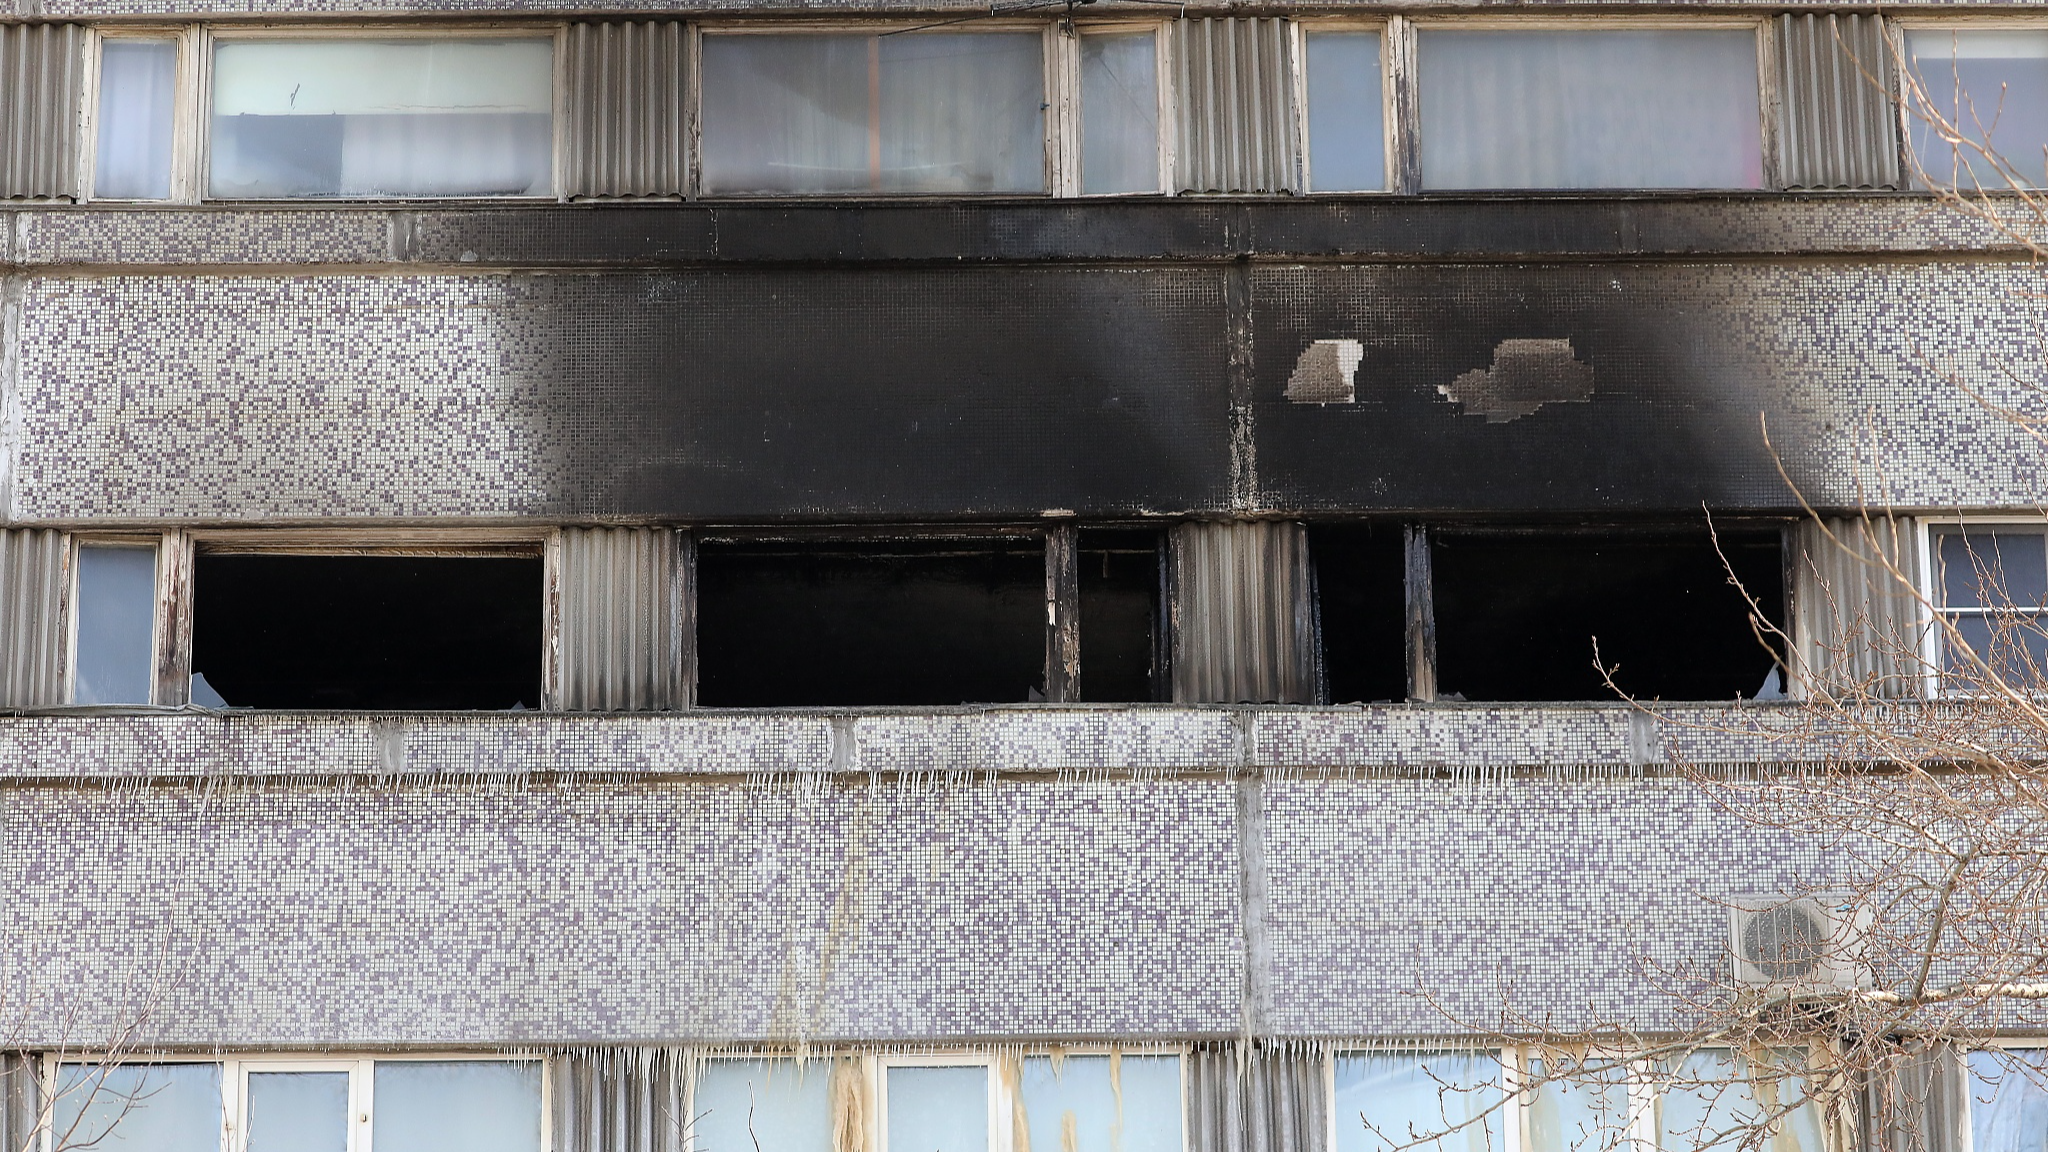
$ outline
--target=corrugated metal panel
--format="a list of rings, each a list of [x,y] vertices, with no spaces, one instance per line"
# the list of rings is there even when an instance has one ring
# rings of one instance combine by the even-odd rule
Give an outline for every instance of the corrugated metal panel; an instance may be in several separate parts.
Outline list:
[[[76,151],[84,34],[82,26],[70,24],[0,25],[0,198],[76,197]]]
[[[1209,18],[1176,20],[1173,35],[1177,119],[1176,180],[1179,191],[1236,193],[1289,192],[1299,190],[1297,137],[1290,60],[1288,21],[1282,18]]]
[[[1172,531],[1168,572],[1172,636],[1171,679],[1176,703],[1314,703],[1319,694],[1320,666],[1312,570],[1305,528],[1297,523],[1241,522],[1178,525]]]
[[[684,99],[687,63],[684,24],[675,21],[572,23],[568,37],[568,118],[566,126],[568,157],[564,188],[568,196],[607,197],[681,195],[686,183]]]
[[[1900,180],[1898,125],[1895,109],[1892,55],[1880,15],[1807,14],[1779,16],[1777,33],[1781,85],[1779,123],[1780,175],[1785,187],[1839,189],[1899,187]]]
[[[1887,560],[1917,586],[1919,575],[1916,525],[1911,518],[1878,519],[1867,522],[1854,517],[1827,521],[1825,534],[1820,523],[1804,522],[1793,535],[1793,575],[1794,630],[1798,656],[1793,669],[1794,679],[1807,697],[1817,692],[1867,694],[1885,698],[1911,698],[1922,694],[1924,666],[1918,651],[1923,628],[1920,602],[1884,567]]]
[[[0,530],[0,707],[37,707],[63,704],[62,660],[67,579],[65,534],[49,530]]]
[[[683,625],[684,540],[671,530],[639,528],[563,529],[558,570],[560,708],[572,711],[662,711],[688,705]]]

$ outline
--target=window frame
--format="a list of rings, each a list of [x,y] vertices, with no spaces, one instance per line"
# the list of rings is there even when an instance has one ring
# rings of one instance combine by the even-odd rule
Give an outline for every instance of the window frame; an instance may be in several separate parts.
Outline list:
[[[67,533],[61,611],[63,615],[60,670],[65,708],[129,710],[169,703],[165,655],[169,639],[166,608],[174,581],[172,546],[164,533],[85,532]],[[150,549],[154,556],[154,576],[151,621],[149,691],[148,701],[113,703],[81,703],[77,701],[78,637],[81,603],[79,584],[82,569],[81,553],[84,548],[111,548]]]
[[[564,202],[567,97],[565,59],[569,21],[464,23],[442,27],[375,22],[312,26],[302,24],[198,25],[195,40],[196,66],[186,69],[188,86],[196,86],[191,98],[191,129],[197,140],[191,167],[191,203],[230,207],[455,204],[550,204]],[[545,40],[550,44],[550,103],[549,189],[544,193],[498,196],[350,196],[283,198],[218,197],[211,194],[213,67],[215,49],[221,44],[268,41],[442,41],[468,39],[516,39]]]
[[[1413,48],[1404,52],[1402,41],[1412,41],[1411,19],[1403,16],[1371,17],[1307,15],[1290,20],[1292,68],[1291,82],[1301,177],[1306,197],[1391,196],[1410,191],[1402,159],[1405,143],[1416,136],[1407,122],[1409,110],[1416,106],[1405,90],[1412,73]],[[1315,186],[1309,122],[1309,76],[1308,37],[1316,33],[1375,32],[1381,37],[1380,56],[1383,186],[1378,189],[1344,189],[1318,190]]]
[[[87,41],[77,162],[81,203],[154,206],[196,203],[193,156],[199,142],[191,104],[198,94],[194,79],[202,25],[166,24],[108,27],[93,25]],[[168,196],[161,198],[130,198],[99,195],[96,187],[103,50],[109,42],[172,42],[176,56],[173,84],[172,134]]]
[[[1052,160],[1056,176],[1053,197],[1097,200],[1171,196],[1177,143],[1177,129],[1171,23],[1153,17],[1074,19],[1070,34],[1054,23],[1053,38],[1061,53],[1056,68],[1058,98],[1051,101],[1051,110],[1060,110],[1060,141]],[[1157,141],[1157,168],[1154,186],[1148,190],[1088,194],[1082,190],[1083,128],[1086,111],[1081,93],[1082,83],[1081,40],[1088,35],[1130,34],[1150,29],[1154,38]]]
[[[1961,1119],[1961,1146],[1954,1152],[1976,1152],[1974,1141],[1975,1129],[1975,1110],[1978,1104],[1967,1059],[1973,1052],[2015,1050],[2048,1054],[2048,1037],[2019,1037],[2009,1038],[1993,1037],[1959,1049],[1956,1054],[1960,1069],[1964,1104]]]
[[[965,31],[981,33],[1037,32],[1040,36],[1043,125],[1042,130],[1043,191],[970,193],[946,192],[800,192],[738,193],[706,191],[703,170],[703,46],[706,39],[724,36],[765,35],[817,35],[874,36],[894,33],[908,35],[959,30],[959,23],[907,20],[803,20],[771,22],[739,18],[691,20],[691,67],[685,99],[689,117],[689,200],[721,203],[890,201],[894,202],[1036,200],[1067,198],[1062,190],[1068,165],[1063,154],[1068,136],[1078,142],[1078,133],[1069,127],[1078,114],[1078,49],[1070,50],[1057,22],[1009,18],[975,19]],[[1078,161],[1071,178],[1078,187]]]
[[[1615,195],[1685,197],[1707,194],[1784,194],[1779,176],[1777,114],[1780,96],[1773,20],[1764,16],[1711,15],[1689,18],[1667,15],[1564,18],[1542,13],[1511,15],[1487,13],[1470,16],[1451,14],[1408,17],[1402,21],[1404,106],[1403,193],[1458,197],[1513,197],[1519,199],[1610,198]],[[1515,31],[1565,34],[1606,31],[1750,31],[1755,52],[1761,180],[1756,188],[1703,188],[1590,186],[1562,188],[1427,189],[1422,182],[1422,158],[1428,142],[1422,130],[1421,83],[1423,34],[1430,30]]]
[[[1943,624],[1952,617],[1980,615],[1989,609],[1950,609],[1946,603],[1938,540],[1939,536],[1977,529],[1993,533],[2018,529],[2044,538],[2044,551],[2048,551],[2048,516],[2018,514],[1940,515],[1919,518],[1913,546],[1918,550],[1917,594],[1925,615],[1921,621],[1920,657],[1923,670],[1923,690],[1926,699],[1968,699],[1974,694],[1947,687],[1944,657],[1946,635]],[[2031,613],[2048,628],[2048,607]]]
[[[2048,35],[2048,17],[2002,13],[1955,12],[1936,14],[1886,11],[1883,17],[1886,36],[1901,72],[1910,70],[1909,37],[1914,32],[1946,31],[1955,32],[2024,32]],[[1912,146],[1915,121],[1904,76],[1897,78],[1894,105],[1902,167],[1902,191],[1919,196],[1939,196],[1938,189],[1922,184],[1918,178],[1920,159],[1914,155]],[[2039,187],[2022,189],[1992,185],[1980,190],[1970,189],[1968,194],[2014,197],[2048,191],[2048,182]]]

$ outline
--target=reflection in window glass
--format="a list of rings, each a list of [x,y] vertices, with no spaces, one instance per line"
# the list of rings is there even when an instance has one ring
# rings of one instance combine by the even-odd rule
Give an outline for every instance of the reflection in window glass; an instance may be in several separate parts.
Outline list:
[[[1443,189],[1648,188],[1756,188],[1763,183],[1756,38],[1749,30],[1505,31],[1430,29],[1419,34],[1421,172],[1425,187]]]
[[[1500,1061],[1491,1053],[1376,1053],[1337,1055],[1334,1065],[1335,1152],[1383,1152],[1435,1134],[1438,1138],[1417,1147],[1416,1152],[1503,1152],[1506,1142],[1499,1108],[1504,1096]]]
[[[1160,187],[1159,137],[1156,38],[1151,31],[1133,33],[1085,35],[1080,39],[1081,87],[1082,193],[1086,194],[1153,192]]]
[[[350,1074],[344,1071],[320,1072],[250,1072],[246,1078],[247,1152],[348,1152]]]
[[[691,1105],[693,1150],[699,1152],[771,1152],[833,1152],[829,1089],[832,1074],[825,1061],[813,1061],[800,1068],[793,1059],[755,1060],[708,1060],[696,1077]]]
[[[96,120],[97,147],[93,185],[96,197],[119,199],[164,199],[170,196],[177,48],[173,40],[109,40],[103,41]]]
[[[2007,1049],[2001,1052],[1974,1051],[1966,1056],[1972,1152],[2048,1152],[2048,1051]]]
[[[1067,1056],[1057,1062],[1047,1056],[1023,1059],[1019,1079],[1019,1093],[1031,1147],[1016,1152],[1180,1152],[1182,1145],[1182,1113],[1179,1057],[1171,1056]]]
[[[1045,192],[1044,89],[1041,37],[1023,32],[895,35],[710,35],[702,43],[701,99],[703,184],[709,193],[946,193]]]
[[[1794,1109],[1772,1128],[1768,1143],[1760,1152],[1823,1152],[1820,1110],[1805,1098],[1804,1078],[1793,1075],[1777,1077],[1753,1074],[1751,1063],[1724,1049],[1702,1049],[1664,1067],[1669,1080],[1658,1093],[1656,1107],[1658,1147],[1662,1152],[1704,1152],[1707,1148],[1733,1152],[1743,1145],[1757,1123],[1790,1105]]]
[[[1381,38],[1377,32],[1310,32],[1306,38],[1307,93],[1310,179],[1312,191],[1382,191],[1386,186]]]
[[[893,1067],[886,1068],[886,1152],[988,1152],[987,1068],[982,1066]]]
[[[373,1145],[380,1152],[539,1152],[541,1141],[541,1068],[538,1061],[381,1061],[374,1068]]]
[[[1628,1142],[1628,1096],[1623,1068],[1606,1068],[1599,1057],[1589,1057],[1586,1070],[1569,1072],[1565,1078],[1539,1084],[1528,1102],[1528,1125],[1533,1152],[1593,1152],[1624,1147]],[[1543,1060],[1536,1059],[1529,1062],[1530,1081],[1539,1081],[1547,1074]]]
[[[1927,30],[1908,32],[1906,40],[1911,72],[1908,85],[1915,106],[1908,113],[1911,151],[1926,180],[1943,186],[1998,188],[2012,186],[2038,187],[2048,183],[2043,153],[2048,147],[2048,32]],[[1945,123],[1961,137],[1961,147],[1949,144],[1938,125]]]
[[[100,1149],[104,1152],[219,1152],[222,1126],[221,1065],[207,1063],[186,1064],[62,1065],[51,1116],[53,1140],[59,1147]]]
[[[230,41],[218,44],[214,53],[210,195],[244,198],[536,195],[552,191],[552,44],[546,39],[441,41],[405,40]]]
[[[2037,684],[2048,669],[2048,569],[2048,534],[2022,529],[1969,529],[1958,527],[1936,531],[1934,552],[1943,610],[1967,648],[2007,682]],[[1969,655],[1951,647],[1943,652],[1943,668],[1960,681],[1949,685],[1952,690],[1968,690],[1977,671]]]
[[[146,703],[151,701],[156,558],[155,548],[87,545],[78,548],[77,609],[73,702],[81,704]]]

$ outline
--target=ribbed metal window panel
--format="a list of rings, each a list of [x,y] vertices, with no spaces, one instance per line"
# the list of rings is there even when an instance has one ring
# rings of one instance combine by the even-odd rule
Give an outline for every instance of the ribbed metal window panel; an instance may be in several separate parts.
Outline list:
[[[560,708],[572,711],[662,711],[688,706],[684,621],[687,541],[671,530],[639,528],[563,529],[557,578]]]
[[[1319,695],[1320,663],[1313,577],[1306,531],[1298,522],[1231,522],[1176,525],[1170,536],[1168,583],[1169,587],[1173,700],[1178,703],[1314,703]]]
[[[48,530],[0,530],[0,707],[39,707],[63,704],[66,696],[63,680],[64,618],[68,586],[66,538],[62,532]]]
[[[0,24],[0,198],[41,198],[74,197],[78,194],[76,156],[82,76],[83,27],[72,24]]]
[[[572,197],[680,196],[685,190],[687,51],[684,24],[675,21],[572,23],[568,37],[568,93],[566,194]]]
[[[1920,581],[1918,530],[1914,519],[1873,517],[1868,523],[1858,517],[1804,522],[1792,534],[1794,636],[1797,642],[1793,670],[1795,690],[1810,698],[1819,695],[1867,695],[1890,699],[1920,697],[1928,670],[1920,659],[1920,638],[1928,627],[1920,601],[1912,590]],[[1903,584],[1889,570],[1894,567],[1907,578]]]
[[[1779,141],[1781,177],[1786,187],[1797,189],[1898,188],[1901,178],[1893,57],[1880,15],[1803,14],[1778,17],[1777,34],[1780,83]]]
[[[1173,27],[1177,143],[1175,157],[1177,189],[1184,192],[1237,193],[1298,192],[1300,185],[1288,20],[1280,18],[1210,18],[1177,20]]]

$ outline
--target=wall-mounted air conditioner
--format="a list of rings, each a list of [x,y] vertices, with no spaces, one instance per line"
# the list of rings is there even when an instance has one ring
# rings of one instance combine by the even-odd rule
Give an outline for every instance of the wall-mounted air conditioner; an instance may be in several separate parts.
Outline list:
[[[1817,990],[1868,987],[1870,980],[1863,949],[1870,922],[1868,909],[1857,900],[1819,895],[1792,898],[1773,896],[1733,896],[1724,899],[1729,911],[1730,943],[1736,984],[1745,986]]]

